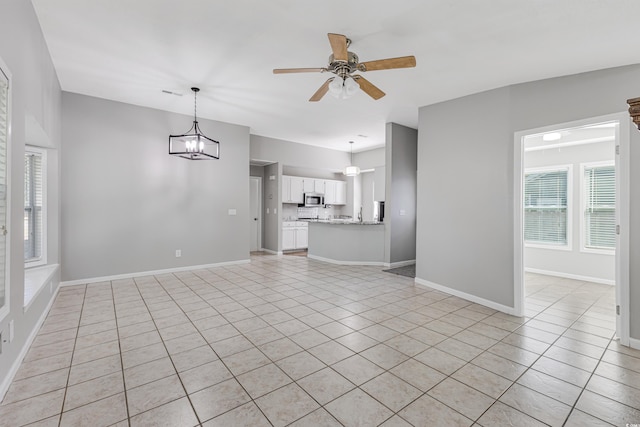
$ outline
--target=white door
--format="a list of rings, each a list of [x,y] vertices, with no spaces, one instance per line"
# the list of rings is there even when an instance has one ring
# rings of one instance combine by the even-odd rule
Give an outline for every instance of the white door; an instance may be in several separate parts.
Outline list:
[[[0,321],[9,311],[7,282],[6,278],[8,270],[7,232],[8,217],[8,155],[7,155],[9,131],[9,80],[7,75],[3,70],[2,63],[0,60]]]
[[[249,214],[250,238],[250,251],[258,251],[261,247],[261,183],[262,179],[259,177],[250,177],[250,210]]]

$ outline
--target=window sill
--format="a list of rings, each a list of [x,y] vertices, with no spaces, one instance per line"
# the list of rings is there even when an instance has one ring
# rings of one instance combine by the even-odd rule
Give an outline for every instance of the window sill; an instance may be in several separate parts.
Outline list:
[[[24,273],[24,298],[23,309],[25,313],[30,308],[31,304],[51,280],[59,268],[59,264],[51,264],[53,265],[48,265],[26,269]]]

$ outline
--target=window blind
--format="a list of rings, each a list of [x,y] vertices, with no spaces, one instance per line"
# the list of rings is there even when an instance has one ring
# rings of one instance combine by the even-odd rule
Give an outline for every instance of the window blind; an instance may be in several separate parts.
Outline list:
[[[586,248],[601,249],[614,249],[616,244],[616,238],[615,229],[616,223],[615,206],[616,202],[615,197],[615,166],[611,165],[612,166],[584,167],[584,198],[585,202],[584,217],[584,244]]]
[[[25,160],[24,207],[24,257],[26,262],[38,260],[42,257],[43,245],[43,157],[41,153],[25,151]]]
[[[554,245],[567,245],[567,193],[568,169],[550,171],[530,173],[525,173],[524,194],[524,242]]]

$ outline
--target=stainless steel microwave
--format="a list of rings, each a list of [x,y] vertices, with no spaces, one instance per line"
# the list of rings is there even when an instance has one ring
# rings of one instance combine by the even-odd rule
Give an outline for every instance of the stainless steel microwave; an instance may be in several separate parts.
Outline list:
[[[316,193],[305,193],[304,196],[304,206],[307,207],[314,207],[323,206],[324,204],[324,194]]]

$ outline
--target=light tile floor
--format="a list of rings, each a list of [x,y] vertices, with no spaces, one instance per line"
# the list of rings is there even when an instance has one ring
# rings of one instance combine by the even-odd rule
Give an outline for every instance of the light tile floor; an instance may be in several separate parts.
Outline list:
[[[318,426],[561,425],[574,426],[640,423],[640,352],[619,345],[614,340],[613,287],[527,274],[527,318],[516,318],[446,294],[414,285],[412,279],[382,272],[379,268],[334,266],[299,257],[253,256],[251,264],[63,288],[0,406],[1,426],[142,426]]]

